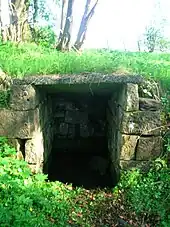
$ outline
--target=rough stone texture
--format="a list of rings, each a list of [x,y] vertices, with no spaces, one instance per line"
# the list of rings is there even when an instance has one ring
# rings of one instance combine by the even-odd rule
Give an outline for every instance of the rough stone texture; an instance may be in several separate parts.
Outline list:
[[[125,112],[124,115],[121,128],[121,132],[124,134],[146,135],[160,135],[161,127],[161,123],[160,112],[158,111],[152,112],[154,111],[140,111],[131,113]]]
[[[14,147],[16,151],[20,151],[20,142],[19,144],[18,139],[12,138],[8,138],[8,144],[13,147]]]
[[[38,129],[37,128],[39,123],[39,109],[37,108],[38,109],[27,111],[14,111],[6,109],[0,109],[0,136],[6,136],[12,138],[22,138],[20,139],[32,138],[33,132]]]
[[[136,152],[136,160],[144,161],[148,161],[146,160],[157,158],[160,154],[162,150],[162,137],[158,136],[159,137],[141,137],[139,140]]]
[[[43,149],[41,153],[40,151],[40,161],[42,158],[42,153],[43,155],[43,161],[44,165],[43,165],[45,174],[46,173],[48,173],[48,165],[51,152],[52,148],[52,144],[54,136],[54,132],[55,128],[53,117],[54,119],[52,108],[52,101],[50,96],[46,95],[45,96],[42,101],[43,101],[41,105],[39,105],[40,113],[40,120],[41,118],[40,125],[40,129],[42,133],[43,141]]]
[[[23,85],[19,86],[13,85],[11,88],[11,92],[9,105],[11,109],[16,110],[21,110],[19,111],[26,110],[30,110],[34,109],[38,106],[39,102],[39,98],[36,96],[38,96],[35,89],[32,85]]]
[[[67,85],[76,84],[92,84],[111,83],[124,83],[124,84],[128,83],[132,83],[136,84],[144,82],[144,78],[142,76],[138,75],[128,75],[104,74],[106,75],[99,73],[82,73],[80,74],[62,75],[56,74],[58,75],[46,75],[42,76],[40,75],[36,76],[32,76],[26,77],[22,79],[14,79],[13,83],[17,85],[25,85],[29,84],[38,85],[46,85],[65,84],[69,84]]]
[[[43,155],[44,151],[43,142],[43,136],[41,132],[41,131],[34,133],[33,138],[26,141],[25,148],[25,160],[30,164],[35,164],[39,165],[41,165],[39,164],[43,162]]]
[[[31,172],[35,174],[36,173],[42,173],[43,171],[43,165],[41,164],[42,165],[32,164],[28,164],[29,169],[30,167]]]
[[[139,101],[139,109],[143,111],[149,110],[150,111],[159,111],[161,108],[161,102],[157,100],[149,98],[140,98]]]
[[[120,167],[123,169],[138,168],[144,171],[147,171],[149,168],[148,169],[149,165],[149,161],[143,161],[129,160],[130,161],[126,160],[120,160]]]
[[[109,153],[112,165],[110,167],[113,177],[115,176],[114,171],[119,172],[119,163],[124,168],[134,167],[143,165],[144,161],[138,160],[148,160],[159,155],[161,148],[160,125],[161,127],[160,112],[160,103],[152,99],[141,98],[142,91],[141,86],[138,93],[138,88],[144,80],[141,76],[119,75],[106,75],[95,73],[89,73],[77,75],[61,75],[30,77],[22,79],[15,79],[11,88],[11,93],[9,109],[0,110],[0,136],[6,136],[10,138],[19,153],[25,142],[25,159],[29,164],[33,172],[39,172],[44,167],[46,173],[48,173],[48,166],[51,156],[52,144],[54,149],[63,151],[74,150],[90,152],[97,148],[97,153],[106,148],[106,143],[104,139],[107,130],[107,137]],[[153,135],[156,137],[142,137],[145,135]]]
[[[135,158],[135,151],[137,143],[139,136],[129,135],[122,135],[122,146],[120,155],[120,159],[123,160],[131,160]]]
[[[65,120],[66,123],[77,124],[83,123],[88,121],[88,116],[86,112],[82,112],[79,110],[80,111],[74,110],[69,110],[71,111],[66,111]]]
[[[54,122],[53,126],[55,129],[55,138],[69,139],[68,141],[63,142],[65,147],[69,147],[72,146],[69,140],[72,139],[75,144],[77,144],[77,141],[87,139],[87,145],[88,143],[88,138],[101,137],[105,135],[105,125],[103,116],[105,112],[104,103],[107,101],[101,99],[99,100],[95,97],[90,97],[90,99],[85,96],[81,98],[81,103],[79,97],[68,95],[64,100],[62,96],[60,97],[53,97],[53,114]],[[72,96],[71,100],[68,99]],[[59,144],[55,146],[60,146]]]
[[[138,89],[138,85],[136,84],[126,84],[125,87],[125,96],[123,106],[124,111],[134,111],[139,110],[139,100]]]

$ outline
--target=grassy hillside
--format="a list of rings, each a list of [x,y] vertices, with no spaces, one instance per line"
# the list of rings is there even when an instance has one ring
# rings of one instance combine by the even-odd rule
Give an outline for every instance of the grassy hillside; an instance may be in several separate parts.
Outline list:
[[[24,44],[16,45],[9,43],[7,44],[0,45],[0,68],[10,75],[14,77],[22,77],[27,75],[44,74],[54,74],[58,73],[62,74],[71,73],[94,72],[112,73],[116,72],[116,73],[139,74],[151,78],[167,80],[170,80],[170,54],[140,53],[123,52],[113,51],[95,50],[85,51],[80,55],[74,52],[66,53],[57,52],[56,50],[44,48],[33,44]]]

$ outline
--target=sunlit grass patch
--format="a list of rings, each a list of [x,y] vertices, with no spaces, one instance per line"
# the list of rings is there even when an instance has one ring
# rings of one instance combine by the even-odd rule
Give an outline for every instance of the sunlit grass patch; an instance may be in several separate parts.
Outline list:
[[[22,44],[16,45],[9,43],[7,44],[0,45],[0,68],[8,74],[14,77],[22,77],[30,75],[61,74],[77,74],[85,72],[98,72],[107,74],[120,74],[131,75],[135,74],[139,75],[143,75],[150,78],[162,80],[170,81],[170,54],[164,54],[132,52],[123,52],[103,50],[86,50],[79,54],[75,52],[63,53],[58,51],[54,49],[46,48],[32,44]]]

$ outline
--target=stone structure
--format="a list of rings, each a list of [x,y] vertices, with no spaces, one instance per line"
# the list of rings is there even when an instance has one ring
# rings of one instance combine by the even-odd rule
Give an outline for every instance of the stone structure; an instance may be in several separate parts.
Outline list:
[[[44,169],[47,173],[52,146],[57,150],[61,149],[63,152],[67,150],[76,150],[89,152],[96,147],[99,154],[101,149],[107,149],[109,152],[109,158],[112,163],[110,167],[115,178],[115,170],[119,172],[119,165],[123,168],[129,168],[148,161],[155,158],[160,155],[162,145],[161,132],[160,102],[154,98],[143,95],[138,91],[141,85],[145,83],[143,78],[139,76],[88,74],[80,75],[57,75],[49,76],[29,77],[21,80],[17,79],[13,80],[10,91],[10,96],[8,108],[0,108],[0,136],[7,136],[12,144],[16,147],[17,152],[22,152],[24,158],[35,172]]]

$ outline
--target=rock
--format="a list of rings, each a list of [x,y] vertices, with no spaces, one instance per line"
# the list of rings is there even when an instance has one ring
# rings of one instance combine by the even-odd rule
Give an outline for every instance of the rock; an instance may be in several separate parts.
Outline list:
[[[5,73],[3,72],[1,68],[0,69],[0,90],[8,90],[10,87],[12,83],[12,81],[11,77],[10,77]]]
[[[134,113],[126,112],[125,112],[123,117],[123,121],[121,124],[121,132],[124,134],[142,135],[160,135],[161,129],[161,122],[160,111],[139,111],[137,112],[132,112]]]
[[[33,164],[29,164],[28,166],[30,169],[32,174],[42,173],[43,171],[42,172],[43,168],[43,165],[41,164],[42,165]]]
[[[121,169],[125,169],[123,170],[134,168],[138,168],[142,170],[146,170],[146,172],[149,168],[148,169],[149,161],[144,161],[128,160],[124,161],[126,160],[120,160],[120,165]]]
[[[120,153],[120,159],[123,160],[130,160],[134,159],[135,155],[135,150],[137,142],[139,136],[129,135],[122,135],[122,145]]]
[[[68,130],[68,138],[74,138],[75,136],[75,125],[71,124],[70,123]]]
[[[10,138],[14,138],[27,139],[32,138],[34,132],[38,129],[39,125],[39,109],[37,108],[38,109],[27,111],[14,111],[6,109],[0,109],[0,136],[6,136]]]
[[[141,137],[139,140],[138,145],[136,151],[136,160],[144,161],[156,158],[161,154],[162,148],[162,137],[160,136],[156,137],[152,136],[153,137]]]
[[[139,101],[139,109],[143,111],[143,110],[156,111],[160,110],[161,109],[161,105],[160,101],[154,99],[146,98],[140,98]]]
[[[26,110],[30,110],[34,109],[38,106],[39,102],[40,102],[38,97],[37,96],[36,91],[32,85],[22,85],[18,86],[14,85],[11,87],[11,91],[9,105],[11,109],[16,110],[22,110],[20,111]]]
[[[82,112],[74,110],[70,111],[72,110],[68,111],[66,111],[65,117],[65,121],[66,123],[75,124],[80,124],[88,121],[88,116],[87,112]]]
[[[89,130],[87,124],[80,124],[80,137],[86,138],[89,137]]]
[[[43,145],[43,136],[41,132],[40,131],[35,133],[34,132],[33,138],[26,141],[25,146],[25,161],[26,161],[30,164],[34,164],[41,165],[41,163],[43,163],[44,146]]]
[[[139,100],[138,89],[138,85],[136,84],[128,84],[127,83],[126,88],[125,96],[124,101],[125,99],[124,104],[124,110],[127,111],[134,111],[139,110]]]
[[[59,134],[65,136],[67,136],[68,132],[68,128],[69,128],[67,123],[64,123],[64,122],[60,124],[59,129]]]

